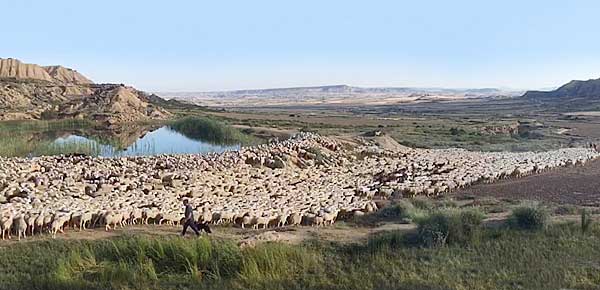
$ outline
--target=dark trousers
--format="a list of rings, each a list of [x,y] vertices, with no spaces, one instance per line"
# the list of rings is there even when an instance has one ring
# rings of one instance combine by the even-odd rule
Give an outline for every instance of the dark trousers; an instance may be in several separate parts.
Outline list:
[[[182,237],[183,236],[185,236],[187,229],[189,226],[199,237],[200,233],[195,222],[196,221],[189,219],[191,220],[186,220],[183,225]]]

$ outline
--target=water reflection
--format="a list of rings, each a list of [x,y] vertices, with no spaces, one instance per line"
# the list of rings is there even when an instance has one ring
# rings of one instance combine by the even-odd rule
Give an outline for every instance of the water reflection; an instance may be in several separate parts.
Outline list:
[[[192,139],[166,126],[151,131],[142,133],[133,141],[129,138],[130,144],[123,144],[123,142],[116,142],[97,140],[94,137],[90,138],[76,134],[71,134],[56,138],[51,145],[61,147],[68,147],[72,144],[83,144],[88,147],[93,149],[97,155],[106,157],[121,156],[138,156],[168,154],[190,154],[220,152],[231,150],[238,150],[241,144],[229,144],[225,145],[213,144],[205,141]]]

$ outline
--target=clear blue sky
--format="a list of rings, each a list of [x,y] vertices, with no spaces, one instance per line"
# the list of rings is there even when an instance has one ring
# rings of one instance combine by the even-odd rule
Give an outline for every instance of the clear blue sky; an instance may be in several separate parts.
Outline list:
[[[535,0],[379,1],[326,0],[278,1],[247,0],[233,1],[135,1],[131,0],[75,1],[60,0],[48,1],[0,0],[1,38],[0,57],[11,57],[42,65],[59,64],[75,68],[97,82],[113,82],[124,83],[149,91],[188,91],[340,84],[367,86],[501,87],[522,88],[537,88],[557,86],[572,79],[600,78],[600,1]]]

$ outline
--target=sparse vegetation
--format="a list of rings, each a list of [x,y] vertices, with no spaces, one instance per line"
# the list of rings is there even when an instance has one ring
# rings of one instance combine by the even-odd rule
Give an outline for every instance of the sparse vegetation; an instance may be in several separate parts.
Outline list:
[[[588,233],[593,223],[593,221],[590,216],[587,209],[582,209],[581,214],[581,229],[582,233]]]
[[[392,220],[406,222],[413,222],[423,218],[428,215],[428,210],[419,208],[414,206],[410,201],[406,200],[401,200],[393,204],[382,209],[374,214],[374,218],[380,220]]]
[[[300,245],[269,243],[259,245],[255,248],[241,249],[230,241],[207,239],[194,239],[143,237],[124,237],[111,240],[89,241],[50,241],[23,243],[7,247],[0,251],[0,289],[7,289],[516,289],[594,289],[600,282],[600,270],[591,266],[600,253],[600,246],[597,242],[600,231],[592,226],[588,235],[573,237],[580,229],[574,224],[557,224],[549,227],[547,231],[529,232],[518,232],[508,229],[482,229],[479,241],[466,247],[459,243],[449,243],[446,247],[430,248],[415,247],[411,232],[391,231],[372,236],[366,243],[348,245],[315,241]]]
[[[478,242],[481,230],[481,224],[485,216],[479,210],[465,210],[461,211],[455,210],[445,210],[441,211],[436,211],[427,216],[416,221],[418,226],[418,230],[417,239],[422,245],[430,247],[438,247],[448,245],[471,245]]]
[[[554,212],[557,215],[576,215],[578,212],[578,210],[576,206],[567,204],[565,205],[561,205],[556,208]]]
[[[415,207],[422,210],[429,210],[433,209],[436,205],[433,200],[429,198],[420,196],[418,196],[411,199],[410,198],[410,203]]]
[[[539,206],[521,206],[523,207],[518,207],[513,210],[507,222],[509,226],[516,229],[529,230],[541,230],[546,228],[548,224],[549,218],[548,211],[544,208]]]

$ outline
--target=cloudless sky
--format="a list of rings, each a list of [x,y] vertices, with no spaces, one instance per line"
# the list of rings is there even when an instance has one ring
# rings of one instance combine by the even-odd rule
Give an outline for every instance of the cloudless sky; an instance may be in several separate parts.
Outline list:
[[[0,58],[14,57],[26,62],[44,65],[59,64],[74,68],[95,81],[123,83],[148,91],[196,91],[336,84],[365,86],[489,87],[534,88],[554,87],[573,79],[600,78],[600,1],[594,0],[455,0],[386,1],[320,0],[159,1],[113,0],[94,1],[74,0],[33,1],[23,0],[0,0]]]

